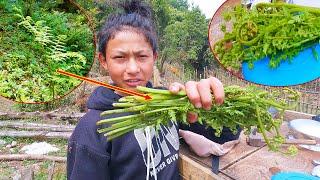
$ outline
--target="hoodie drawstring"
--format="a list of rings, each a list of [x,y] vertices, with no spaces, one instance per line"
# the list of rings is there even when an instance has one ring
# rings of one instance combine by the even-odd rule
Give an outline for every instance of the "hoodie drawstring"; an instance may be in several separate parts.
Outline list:
[[[150,168],[149,169],[150,165],[150,160],[151,158],[151,162],[153,167],[153,172],[155,180],[157,180],[156,168],[155,167],[153,155],[152,139],[150,130],[150,126],[147,126],[145,129],[146,136],[147,152],[147,173],[146,180],[149,180]]]

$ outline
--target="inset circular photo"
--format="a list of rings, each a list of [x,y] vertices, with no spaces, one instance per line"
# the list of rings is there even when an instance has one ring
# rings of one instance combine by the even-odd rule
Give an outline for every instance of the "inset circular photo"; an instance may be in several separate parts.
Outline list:
[[[209,27],[209,41],[211,49],[215,57],[223,67],[238,77],[253,83],[270,86],[288,86],[302,84],[320,78],[320,44],[320,4],[310,0],[271,2],[267,0],[246,1],[234,0],[227,0],[218,9],[211,20]],[[305,7],[299,4],[305,4]]]
[[[80,85],[81,81],[57,73],[56,70],[60,69],[83,76],[87,75],[93,63],[95,51],[94,33],[87,16],[79,4],[74,1],[48,1],[36,0],[30,1],[17,0],[13,1],[0,1],[0,96],[17,102],[26,103],[46,103],[60,98],[64,96]]]

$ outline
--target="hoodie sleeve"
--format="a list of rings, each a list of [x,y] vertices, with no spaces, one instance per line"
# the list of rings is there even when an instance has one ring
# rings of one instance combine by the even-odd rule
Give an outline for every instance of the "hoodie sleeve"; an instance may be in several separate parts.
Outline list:
[[[79,122],[68,142],[67,165],[67,179],[72,180],[82,180],[93,179],[110,180],[110,169],[108,165],[110,160],[110,153],[108,153],[108,149],[110,149],[111,144],[107,143],[105,138],[100,136],[96,131],[96,121],[99,120],[99,111],[94,110],[90,110]]]

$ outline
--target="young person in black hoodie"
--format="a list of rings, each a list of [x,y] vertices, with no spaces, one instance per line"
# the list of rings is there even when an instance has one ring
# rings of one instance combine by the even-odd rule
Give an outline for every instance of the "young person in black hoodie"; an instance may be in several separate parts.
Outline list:
[[[148,161],[148,153],[146,133],[143,129],[137,129],[125,135],[108,142],[105,136],[97,132],[96,122],[103,119],[115,117],[115,115],[100,117],[100,113],[104,111],[113,109],[112,103],[116,102],[120,98],[126,95],[103,87],[98,87],[92,94],[87,103],[89,111],[82,117],[69,140],[68,146],[67,165],[67,175],[68,179],[77,180],[109,180],[117,179],[124,180],[159,179],[164,180],[179,179],[178,162],[179,139],[178,134],[178,125],[172,121],[168,126],[162,126],[158,132],[151,128],[150,132],[152,147],[152,163]],[[150,7],[141,1],[135,0],[127,1],[122,4],[123,13],[110,15],[105,24],[100,31],[98,36],[99,42],[99,59],[102,66],[107,69],[114,84],[120,87],[132,90],[135,90],[136,86],[142,86],[153,87],[149,81],[152,76],[153,66],[157,58],[157,43],[156,34],[151,16],[152,16]],[[223,102],[224,93],[222,83],[214,77],[208,79],[204,79],[199,82],[189,81],[184,85],[177,83],[170,85],[169,89],[172,93],[176,93],[181,90],[185,90],[190,100],[196,107],[201,108],[210,109],[212,104],[211,92],[213,92],[216,103],[219,104]],[[190,122],[195,122],[197,116],[191,113],[187,116]],[[203,126],[196,125],[194,130],[201,132],[206,131]],[[237,138],[237,136],[229,135],[225,141]],[[213,136],[214,132],[209,132],[208,137]]]

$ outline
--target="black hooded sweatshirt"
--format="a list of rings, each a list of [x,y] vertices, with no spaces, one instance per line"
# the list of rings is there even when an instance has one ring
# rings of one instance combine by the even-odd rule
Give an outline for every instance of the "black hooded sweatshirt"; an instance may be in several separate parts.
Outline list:
[[[87,102],[87,106],[89,110],[80,120],[70,138],[68,143],[67,166],[67,178],[73,180],[139,180],[146,179],[147,171],[147,150],[146,137],[143,129],[138,129],[134,131],[108,142],[105,136],[97,132],[97,127],[96,122],[103,119],[124,115],[124,114],[111,115],[100,118],[100,113],[104,111],[113,109],[112,103],[116,102],[121,96],[113,92],[115,91],[102,87],[98,87],[92,94]],[[172,122],[167,126],[162,126],[156,134],[154,129],[151,129],[151,133],[153,150],[153,162],[149,163],[150,172],[149,179],[154,179],[154,172],[153,167],[155,167],[157,175],[157,179],[162,180],[169,180],[179,179],[178,164],[178,153],[179,147],[178,126],[176,123]],[[236,136],[227,130],[223,130],[221,138],[214,137],[214,131],[206,129],[198,124],[195,124],[190,127],[183,128],[188,129],[203,135],[210,139],[220,143],[238,138],[239,132]],[[149,82],[146,87],[152,87]]]

